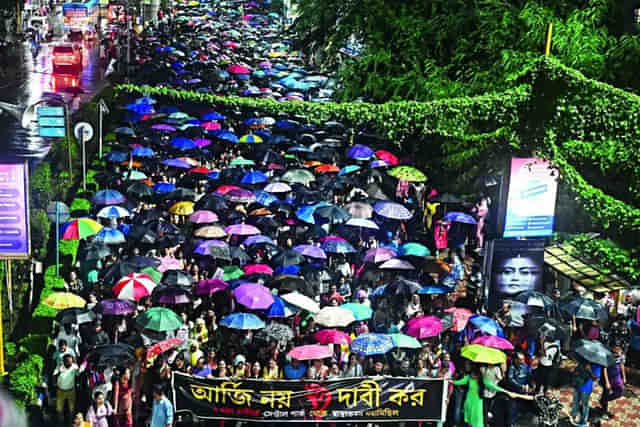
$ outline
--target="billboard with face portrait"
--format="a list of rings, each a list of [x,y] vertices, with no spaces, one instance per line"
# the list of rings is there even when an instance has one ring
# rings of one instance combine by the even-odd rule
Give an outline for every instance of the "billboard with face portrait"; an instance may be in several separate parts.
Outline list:
[[[490,262],[491,270],[489,275],[488,298],[488,308],[492,314],[501,308],[503,302],[507,301],[511,303],[513,313],[524,315],[527,309],[516,302],[518,295],[526,291],[534,291],[543,292],[544,243],[544,239],[519,240],[505,239],[491,241],[490,250]]]

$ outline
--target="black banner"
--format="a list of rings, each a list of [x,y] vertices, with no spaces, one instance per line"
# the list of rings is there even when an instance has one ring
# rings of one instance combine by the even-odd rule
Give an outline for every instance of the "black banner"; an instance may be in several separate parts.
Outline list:
[[[359,422],[442,421],[445,416],[444,405],[445,381],[441,379],[430,379],[383,377],[367,377],[317,381],[277,381],[238,379],[207,379],[176,373],[173,377],[174,405],[177,412],[186,411],[200,419],[220,419],[261,422],[298,422],[303,421],[326,422]]]

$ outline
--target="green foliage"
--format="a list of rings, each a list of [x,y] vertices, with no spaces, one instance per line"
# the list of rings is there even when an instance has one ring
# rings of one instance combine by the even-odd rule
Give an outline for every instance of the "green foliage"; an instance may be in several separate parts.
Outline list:
[[[582,256],[588,256],[591,261],[596,263],[598,269],[607,274],[616,273],[637,282],[640,278],[640,260],[635,253],[627,249],[621,247],[616,243],[609,239],[594,238],[589,235],[581,235],[569,241],[574,245]]]
[[[9,391],[14,398],[18,406],[23,408],[32,403],[36,398],[36,388],[40,385],[41,381],[44,361],[42,356],[35,354],[30,354],[23,362],[19,363],[15,369],[9,374]]]
[[[76,262],[76,260],[79,244],[79,240],[61,240],[59,243],[60,255],[71,255],[71,263],[73,266]]]
[[[31,242],[34,255],[38,252],[38,258],[43,260],[46,256],[51,229],[51,225],[46,212],[44,209],[34,209],[30,212]]]
[[[32,199],[37,202],[40,207],[45,208],[52,199],[53,181],[52,176],[51,165],[47,162],[41,162],[35,169],[31,175],[29,180],[32,194]]]

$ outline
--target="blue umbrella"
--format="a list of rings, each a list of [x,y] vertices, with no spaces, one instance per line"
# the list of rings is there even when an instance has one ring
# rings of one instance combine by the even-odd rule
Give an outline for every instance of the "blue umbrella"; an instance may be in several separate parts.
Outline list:
[[[176,107],[174,106],[164,106],[158,110],[159,112],[167,114],[170,114],[181,111]]]
[[[357,165],[348,165],[342,168],[341,168],[337,175],[341,176],[346,175],[352,173],[361,169],[361,167]]]
[[[242,244],[246,246],[250,246],[252,245],[266,243],[275,246],[277,246],[273,240],[269,237],[264,235],[253,235],[255,236],[251,236],[244,240]]]
[[[443,217],[444,221],[455,222],[475,225],[478,222],[470,215],[465,213],[459,212],[449,212]]]
[[[233,133],[229,131],[212,131],[214,132],[210,132],[210,134],[222,140],[234,143],[238,143],[238,137]]]
[[[133,156],[138,157],[152,157],[156,154],[155,153],[151,148],[145,147],[137,147],[132,150],[132,152]]]
[[[192,167],[193,166],[189,163],[183,160],[179,159],[168,159],[161,162],[163,165],[185,169],[191,169]]]
[[[208,112],[210,113],[206,113],[201,116],[201,119],[207,121],[219,121],[224,120],[227,118],[225,116],[219,113],[215,112]]]
[[[314,215],[316,209],[325,206],[331,206],[326,202],[322,201],[313,205],[305,206],[301,207],[297,209],[295,214],[297,218],[307,223],[312,224],[316,224],[315,220]]]
[[[220,172],[216,171],[211,171],[207,176],[209,179],[214,180],[218,180],[220,177]],[[202,150],[203,153],[209,150]]]
[[[435,286],[427,285],[423,287],[418,291],[418,294],[428,295],[437,294],[445,294],[453,291],[452,289],[444,287],[439,286]]]
[[[259,171],[250,171],[245,174],[241,181],[241,183],[250,185],[253,184],[257,184],[267,182],[268,178],[265,174]]]
[[[97,205],[113,205],[123,203],[127,200],[119,191],[110,189],[106,189],[97,192],[92,198],[92,202]]]
[[[353,340],[350,347],[353,352],[357,354],[366,356],[381,355],[386,353],[393,349],[394,345],[390,335],[371,333],[367,333],[359,336]]]
[[[171,140],[170,143],[173,148],[181,150],[189,150],[197,148],[197,146],[194,142],[194,141],[188,138],[182,137],[176,137]]]
[[[131,136],[135,134],[134,130],[132,128],[126,127],[120,127],[116,129],[115,128],[114,133],[122,135],[127,135]]]
[[[175,190],[176,186],[173,184],[165,182],[161,182],[154,185],[153,188],[154,191],[159,194],[164,194],[169,193]]]
[[[301,267],[298,265],[289,265],[285,266],[280,266],[275,269],[274,272],[275,275],[288,275],[297,276],[300,271]]]
[[[356,144],[348,150],[347,155],[349,158],[366,160],[373,156],[375,152],[367,146],[359,144]]]
[[[291,130],[299,128],[299,124],[295,122],[287,120],[278,120],[276,123],[276,128],[283,129],[287,129]]]
[[[114,151],[109,153],[105,156],[105,159],[111,162],[118,163],[128,160],[129,156],[128,154],[123,152]]]
[[[125,107],[126,109],[127,110],[132,111],[140,115],[149,114],[153,114],[155,111],[152,105],[148,104],[144,104],[134,103],[133,104],[129,104]]]
[[[219,323],[221,325],[233,329],[249,330],[256,329],[260,329],[266,326],[265,324],[260,318],[253,314],[247,313],[233,313],[228,315],[221,319]]]
[[[332,253],[339,253],[343,254],[348,253],[355,253],[356,251],[351,244],[345,241],[339,240],[327,240],[322,244],[322,248],[325,252]]]
[[[114,219],[126,217],[130,215],[129,211],[123,207],[117,206],[106,206],[99,211],[97,215],[100,218],[107,218]]]
[[[410,219],[413,215],[406,207],[399,203],[391,202],[379,201],[374,206],[374,211],[378,214],[384,217],[397,220],[406,220]]]
[[[297,309],[293,306],[287,303],[278,296],[274,296],[274,302],[270,308],[266,312],[267,317],[272,318],[284,318],[292,316],[297,313]]]
[[[430,255],[430,250],[422,244],[414,242],[409,242],[402,245],[399,250],[399,256],[408,256],[425,257]]]
[[[258,203],[264,206],[268,206],[277,201],[278,199],[277,197],[271,194],[261,190],[255,192],[256,199],[257,203]]]
[[[96,241],[104,244],[113,245],[124,244],[126,241],[125,235],[118,229],[105,227],[98,232],[96,236]]]
[[[484,333],[495,336],[504,337],[504,333],[502,329],[495,320],[481,315],[474,315],[469,318],[469,322],[473,324],[477,328]]]

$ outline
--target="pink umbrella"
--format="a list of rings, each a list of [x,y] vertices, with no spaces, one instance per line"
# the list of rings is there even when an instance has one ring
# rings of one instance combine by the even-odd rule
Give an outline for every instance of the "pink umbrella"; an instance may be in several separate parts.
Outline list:
[[[495,336],[488,335],[486,336],[482,336],[475,339],[470,344],[478,344],[502,350],[513,350],[514,346],[507,340],[503,338]]]
[[[227,72],[234,74],[249,74],[251,70],[247,67],[239,64],[235,64],[233,65],[232,65],[227,68]]]
[[[227,41],[222,44],[226,47],[229,47],[233,49],[235,49],[239,47],[240,45],[239,43],[231,41]],[[247,73],[237,73],[240,74],[249,74]],[[230,70],[229,72],[231,72]]]
[[[391,269],[400,270],[415,270],[415,267],[409,262],[401,259],[393,258],[388,260],[381,264],[378,268],[381,269],[386,269],[393,270]]]
[[[446,309],[445,312],[453,314],[453,328],[452,326],[453,331],[458,332],[462,331],[466,326],[470,318],[473,314],[469,309],[463,308],[451,307],[453,308]]]
[[[389,248],[374,248],[370,249],[366,252],[363,261],[373,263],[378,263],[383,262],[395,257],[397,254],[393,249]]]
[[[157,258],[162,262],[156,269],[158,272],[163,273],[169,270],[182,270],[183,268],[182,263],[178,260],[172,257],[166,257],[162,258]]]
[[[219,218],[214,212],[206,210],[199,210],[190,215],[190,221],[197,224],[218,222]]]
[[[318,331],[314,335],[314,339],[321,344],[350,344],[352,340],[350,336],[346,333],[335,329],[326,329]]]
[[[235,288],[233,292],[237,302],[250,309],[257,310],[263,310],[268,308],[275,302],[271,291],[262,285],[255,283],[246,283]]]
[[[327,241],[341,241],[346,242],[346,239],[342,238],[343,237],[333,235],[329,235],[320,239],[320,242],[323,243]]]
[[[399,164],[398,158],[395,155],[388,151],[384,150],[376,150],[375,154],[377,158],[384,161],[389,164],[394,166]]]
[[[263,264],[251,264],[243,266],[243,270],[246,276],[249,276],[254,274],[258,274],[273,275],[274,271],[269,265]]]
[[[204,129],[208,131],[220,130],[221,129],[221,125],[217,122],[213,121],[209,121],[209,122],[202,123],[200,126]]]
[[[243,189],[242,188],[234,185],[220,185],[215,191],[215,193],[223,195],[233,190],[239,189]]]
[[[200,282],[194,286],[194,294],[198,296],[211,295],[214,293],[225,290],[230,286],[225,282],[218,279],[209,279]]]
[[[420,316],[409,320],[406,330],[406,334],[419,339],[430,338],[439,335],[443,329],[441,319],[435,316]]]
[[[305,345],[296,347],[291,350],[288,354],[290,358],[299,360],[303,361],[308,360],[312,360],[329,358],[333,357],[333,352],[330,347],[325,345],[314,344],[312,345]]]
[[[200,148],[203,148],[208,146],[212,144],[211,140],[202,138],[199,138],[194,140],[195,145]]]
[[[232,235],[250,235],[261,234],[260,230],[254,226],[247,224],[235,224],[227,227],[224,230],[227,234]]]

